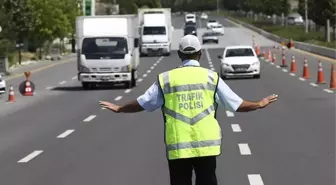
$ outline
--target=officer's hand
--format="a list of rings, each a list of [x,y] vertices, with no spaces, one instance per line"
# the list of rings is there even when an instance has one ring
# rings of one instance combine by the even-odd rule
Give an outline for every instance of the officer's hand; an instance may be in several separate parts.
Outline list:
[[[264,98],[259,102],[260,104],[260,108],[264,108],[271,103],[275,102],[276,100],[277,102],[278,95],[272,94],[274,95],[267,96],[269,97]]]
[[[102,107],[110,110],[114,112],[118,113],[120,108],[118,105],[105,101],[99,101],[99,103]]]

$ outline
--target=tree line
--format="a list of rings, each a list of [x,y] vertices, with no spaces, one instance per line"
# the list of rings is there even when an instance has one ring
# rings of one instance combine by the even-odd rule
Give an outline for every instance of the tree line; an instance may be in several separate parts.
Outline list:
[[[0,25],[2,29],[0,36],[0,55],[6,55],[15,51],[17,46],[24,43],[24,47],[28,48],[29,52],[36,52],[37,48],[43,48],[44,44],[49,41],[50,42],[57,38],[71,37],[75,31],[75,22],[76,16],[80,14],[81,10],[78,4],[82,1],[78,0],[2,0],[0,4],[1,9],[0,14]]]

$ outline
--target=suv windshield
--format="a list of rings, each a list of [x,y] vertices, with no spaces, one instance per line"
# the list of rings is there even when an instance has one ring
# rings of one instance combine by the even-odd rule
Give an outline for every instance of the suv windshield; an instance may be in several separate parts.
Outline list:
[[[166,34],[166,30],[165,27],[161,26],[163,27],[144,27],[143,34],[144,35],[164,35]]]
[[[82,54],[84,54],[87,60],[88,59],[103,59],[101,58],[108,59],[122,59],[128,52],[127,40],[125,38],[119,37],[109,37],[105,38],[86,38],[83,40],[82,49]]]
[[[225,58],[226,57],[247,57],[254,56],[254,54],[252,50],[253,49],[247,48],[240,48],[238,49],[228,49],[226,52]]]
[[[215,23],[217,21],[215,20],[210,20],[207,22],[211,23]]]

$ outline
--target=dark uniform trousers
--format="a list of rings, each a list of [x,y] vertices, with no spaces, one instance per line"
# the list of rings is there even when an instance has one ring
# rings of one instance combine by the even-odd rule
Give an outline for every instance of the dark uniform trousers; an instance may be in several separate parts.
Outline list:
[[[170,179],[170,185],[192,185],[192,175],[193,170],[195,170],[196,178],[196,185],[217,185],[216,168],[216,156],[211,156],[207,157],[201,157],[184,159],[168,160],[169,165]]]

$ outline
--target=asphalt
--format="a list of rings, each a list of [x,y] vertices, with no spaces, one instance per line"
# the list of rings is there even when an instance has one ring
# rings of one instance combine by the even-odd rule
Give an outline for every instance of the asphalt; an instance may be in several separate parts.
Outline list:
[[[9,104],[0,101],[0,184],[11,185],[77,185],[106,184],[127,185],[131,184],[146,185],[154,184],[169,185],[169,178],[163,140],[163,126],[162,115],[160,109],[150,113],[145,112],[134,114],[116,114],[99,108],[98,100],[107,100],[121,104],[137,98],[155,81],[158,73],[171,69],[181,65],[175,50],[170,57],[142,57],[139,70],[140,80],[137,87],[130,90],[120,87],[99,89],[87,91],[82,90],[78,81],[72,77],[76,76],[76,61],[73,60],[33,73],[32,78],[38,89],[34,97],[17,97],[17,102]],[[295,51],[286,51],[296,57],[299,66],[300,57],[308,57],[312,78],[305,81],[299,79],[301,70],[292,75],[262,59],[261,79],[240,79],[226,80],[227,84],[241,97],[248,100],[257,100],[274,93],[279,95],[279,100],[265,109],[247,113],[231,113],[219,108],[218,120],[222,127],[223,135],[223,151],[217,162],[217,174],[220,185],[230,184],[243,185],[298,185],[335,184],[335,93],[326,90],[328,84],[313,86],[314,79],[314,61],[319,60],[316,56],[304,55]],[[237,26],[221,17],[214,17],[226,27],[226,34],[220,41],[218,49],[204,46],[203,53],[200,63],[204,67],[219,71],[220,63],[217,56],[222,54],[224,47],[237,44],[244,45],[252,43],[253,32]],[[183,17],[174,17],[173,22],[176,31],[173,44],[176,44],[183,25]],[[264,48],[270,48],[275,54],[282,52],[272,48],[274,43],[257,35],[255,40]],[[22,76],[8,81],[15,85],[23,80]],[[198,22],[199,27],[203,27],[204,22]],[[323,60],[325,68],[329,62]],[[63,80],[67,82],[60,85]],[[37,156],[28,155],[32,153]],[[262,183],[257,181],[262,179]]]

